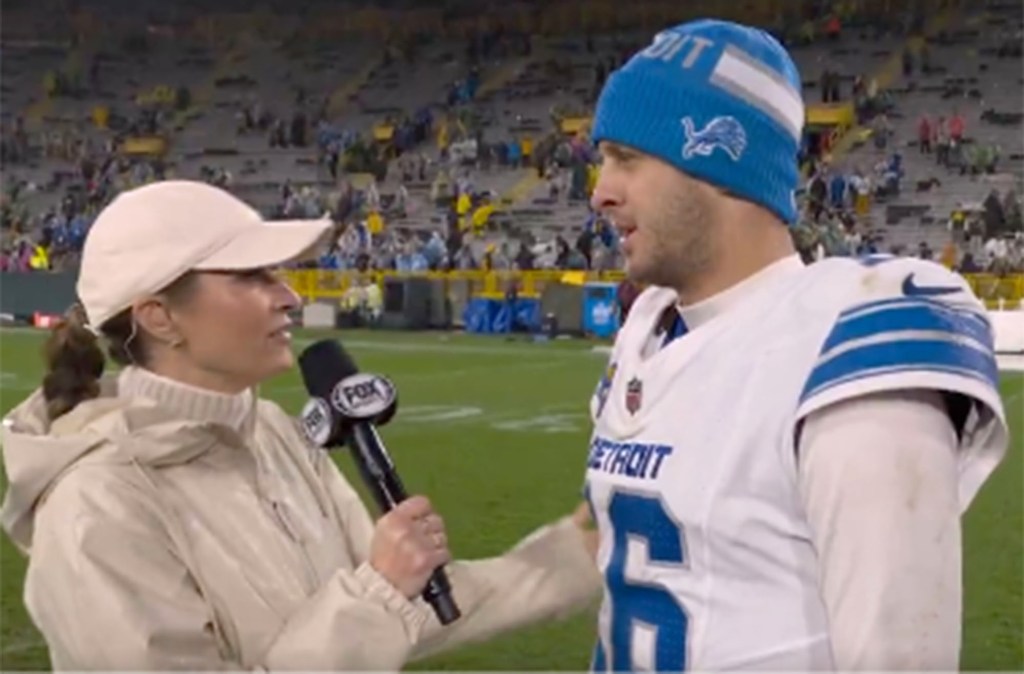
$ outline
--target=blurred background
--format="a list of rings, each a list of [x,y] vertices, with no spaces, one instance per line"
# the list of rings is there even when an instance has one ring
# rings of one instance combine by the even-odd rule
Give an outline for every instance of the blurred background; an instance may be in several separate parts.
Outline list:
[[[1018,0],[737,0],[671,1],[422,2],[62,0],[6,0],[2,11],[2,272],[72,271],[93,217],[120,191],[165,178],[200,179],[225,187],[274,219],[331,215],[336,225],[330,248],[312,266],[322,271],[290,274],[305,298],[339,300],[394,273],[455,271],[471,283],[452,315],[459,325],[470,297],[482,293],[539,294],[557,269],[584,272],[584,279],[618,281],[621,259],[613,229],[587,206],[600,166],[588,134],[593,106],[604,80],[659,29],[688,19],[711,15],[761,26],[789,47],[802,73],[808,121],[800,157],[804,180],[795,239],[804,258],[885,253],[931,258],[970,275],[978,295],[1001,307],[1020,302],[1024,253],[1022,234],[1022,3]]]

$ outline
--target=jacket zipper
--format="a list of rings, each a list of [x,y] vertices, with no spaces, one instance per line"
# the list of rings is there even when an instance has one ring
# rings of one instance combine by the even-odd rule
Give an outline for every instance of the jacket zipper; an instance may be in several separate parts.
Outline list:
[[[307,579],[312,590],[319,588],[319,575],[306,547],[304,540],[299,534],[289,517],[286,511],[277,500],[270,500],[270,505],[277,521],[286,534],[300,549],[300,556],[305,567]]]

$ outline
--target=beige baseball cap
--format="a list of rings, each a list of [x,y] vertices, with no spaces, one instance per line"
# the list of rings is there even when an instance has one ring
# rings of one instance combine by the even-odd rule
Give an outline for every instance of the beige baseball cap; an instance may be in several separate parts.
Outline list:
[[[77,292],[91,327],[95,329],[146,295],[158,292],[191,270],[243,270],[277,266],[312,254],[332,224],[330,220],[265,221],[257,211],[227,192],[202,182],[174,180],[154,183],[122,193],[100,213],[86,236],[77,285]]]

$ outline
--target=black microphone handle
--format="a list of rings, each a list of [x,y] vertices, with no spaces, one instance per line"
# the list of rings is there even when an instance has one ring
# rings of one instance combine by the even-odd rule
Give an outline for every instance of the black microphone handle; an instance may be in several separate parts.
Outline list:
[[[408,497],[407,493],[373,425],[368,423],[360,422],[352,425],[350,432],[350,446],[355,454],[356,462],[364,479],[382,512],[388,512]],[[451,595],[451,586],[443,567],[438,567],[432,573],[421,595],[426,602],[430,604],[442,625],[450,624],[461,616],[461,612]]]
[[[357,422],[350,427],[348,443],[355,454],[356,461],[364,480],[371,491],[380,510],[385,513],[391,510],[399,503],[407,499],[408,495],[386,451],[374,426],[365,422]]]

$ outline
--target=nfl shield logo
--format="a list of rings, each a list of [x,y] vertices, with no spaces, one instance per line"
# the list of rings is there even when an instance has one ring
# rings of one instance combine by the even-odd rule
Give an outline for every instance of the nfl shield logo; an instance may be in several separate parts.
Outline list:
[[[634,377],[627,384],[625,402],[626,408],[632,416],[640,409],[642,402],[642,383],[638,378]]]

